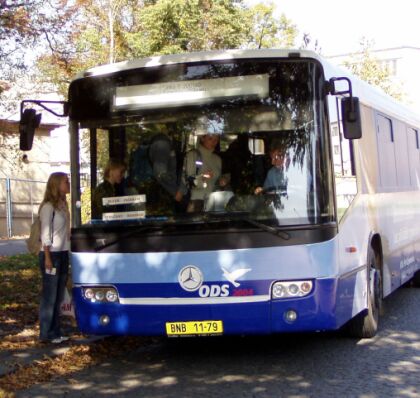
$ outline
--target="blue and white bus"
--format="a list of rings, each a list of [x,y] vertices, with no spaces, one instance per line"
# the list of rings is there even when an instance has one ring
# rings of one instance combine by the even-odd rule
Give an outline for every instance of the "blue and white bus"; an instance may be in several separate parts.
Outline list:
[[[234,50],[153,57],[96,67],[76,77],[71,83],[66,108],[69,116],[71,149],[72,215],[71,260],[77,323],[82,332],[103,335],[159,335],[174,336],[250,334],[337,330],[345,326],[354,337],[371,337],[376,334],[382,299],[409,280],[419,283],[420,255],[420,160],[419,137],[420,119],[379,91],[337,69],[312,52],[281,50]],[[153,166],[149,151],[155,135],[164,135],[169,141],[173,168],[167,171],[187,201],[201,173],[202,160],[195,158],[193,182],[184,177],[189,152],[197,151],[203,135],[218,134],[218,145],[213,155],[220,157],[225,183],[204,194],[202,208],[190,211],[160,186],[156,175],[151,175],[153,191],[141,179],[143,165]],[[90,165],[89,184],[93,193],[110,158],[127,164],[125,179],[115,190],[115,196],[102,198],[103,214],[92,216],[88,190],[82,194],[81,152]],[[266,187],[267,176],[274,163],[269,159],[275,145],[282,158],[282,186]]]

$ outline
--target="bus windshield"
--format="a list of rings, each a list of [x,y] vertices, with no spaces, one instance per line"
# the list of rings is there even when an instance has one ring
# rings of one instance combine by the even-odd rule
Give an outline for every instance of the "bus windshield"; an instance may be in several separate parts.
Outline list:
[[[82,194],[82,225],[130,224],[200,223],[204,226],[218,222],[253,221],[273,227],[318,224],[334,221],[332,177],[324,96],[324,79],[322,69],[316,61],[303,60],[244,60],[168,65],[122,71],[108,75],[87,77],[74,81],[69,89],[72,108],[71,119],[76,122],[80,149],[80,183]]]

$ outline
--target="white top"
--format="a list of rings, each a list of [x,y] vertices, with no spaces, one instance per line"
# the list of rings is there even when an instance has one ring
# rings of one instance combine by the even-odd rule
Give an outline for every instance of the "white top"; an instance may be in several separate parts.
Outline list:
[[[186,175],[195,177],[194,182],[194,186],[191,191],[191,200],[204,200],[214,191],[217,181],[221,175],[222,167],[221,157],[207,149],[203,146],[199,144],[197,150],[193,150],[187,153],[185,160],[184,170],[186,170]],[[197,169],[196,162],[198,159],[197,151],[199,150],[202,164],[198,169],[198,175],[196,175]],[[213,173],[213,177],[209,179],[204,179],[202,175],[210,171]]]
[[[43,251],[43,246],[49,246],[51,252],[68,251],[70,248],[69,221],[66,210],[54,209],[51,203],[48,202],[43,205],[39,215],[41,223],[41,250]],[[53,217],[53,211],[54,213],[54,220]]]

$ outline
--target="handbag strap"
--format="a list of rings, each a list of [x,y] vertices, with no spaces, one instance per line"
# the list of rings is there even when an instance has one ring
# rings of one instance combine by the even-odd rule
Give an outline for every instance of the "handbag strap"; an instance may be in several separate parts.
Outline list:
[[[51,224],[51,244],[53,244],[53,238],[54,224],[55,210],[53,209],[52,219]]]

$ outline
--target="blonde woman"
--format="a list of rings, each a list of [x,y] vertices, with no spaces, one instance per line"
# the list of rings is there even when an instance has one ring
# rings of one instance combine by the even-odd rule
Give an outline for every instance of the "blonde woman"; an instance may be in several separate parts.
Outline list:
[[[68,277],[70,238],[70,219],[66,196],[70,191],[68,176],[65,173],[57,172],[51,174],[48,180],[44,198],[40,206],[39,214],[41,225],[41,250],[39,254],[39,261],[42,278],[42,291],[40,307],[40,341],[58,344],[69,339],[63,336],[60,327],[60,305],[63,299],[65,289]]]

